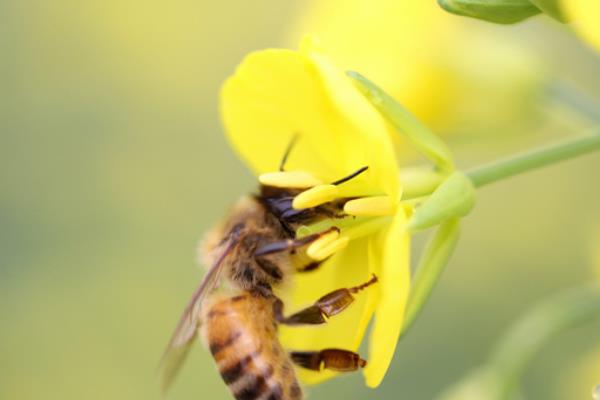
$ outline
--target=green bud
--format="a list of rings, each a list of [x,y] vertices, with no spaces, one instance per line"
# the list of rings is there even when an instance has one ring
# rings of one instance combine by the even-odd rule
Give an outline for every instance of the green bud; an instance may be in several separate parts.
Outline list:
[[[437,225],[446,220],[453,217],[462,217],[468,214],[474,206],[475,202],[475,189],[471,180],[461,172],[457,171],[449,176],[431,195],[429,198],[416,208],[408,223],[408,229],[412,232],[419,231]]]
[[[459,218],[453,218],[441,224],[434,235],[429,241],[422,255],[413,280],[408,301],[404,325],[402,335],[404,335],[410,328],[426,302],[452,254],[458,240],[459,234]]]
[[[388,121],[398,132],[406,137],[417,149],[421,153],[435,164],[440,169],[444,171],[450,171],[454,170],[452,153],[443,141],[394,99],[379,87],[357,72],[350,71],[346,74],[355,81],[357,87],[362,93],[371,103]]]
[[[510,24],[522,21],[541,12],[542,11],[528,0],[438,0],[438,4],[447,11],[454,14],[475,18],[501,24]]]
[[[533,4],[545,13],[558,21],[564,23],[568,22],[567,18],[562,11],[559,5],[557,0],[530,0]]]

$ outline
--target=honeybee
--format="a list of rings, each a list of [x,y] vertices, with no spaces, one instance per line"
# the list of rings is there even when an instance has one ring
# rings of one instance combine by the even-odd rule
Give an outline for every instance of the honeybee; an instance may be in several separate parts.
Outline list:
[[[284,315],[284,304],[272,290],[293,274],[317,269],[323,261],[309,260],[303,253],[307,246],[337,228],[333,227],[324,231],[298,238],[295,233],[299,226],[316,222],[325,218],[341,218],[344,199],[337,200],[311,208],[297,210],[292,207],[293,198],[303,190],[261,185],[258,194],[242,198],[234,207],[225,221],[208,233],[201,249],[205,264],[211,265],[183,313],[162,359],[163,391],[168,388],[181,366],[198,332],[214,358],[221,376],[236,399],[295,400],[304,397],[292,365],[317,371],[324,369],[339,371],[353,371],[365,366],[367,362],[356,353],[342,349],[316,349],[312,351],[285,351],[277,338],[277,325],[323,324],[329,318],[343,311],[354,301],[354,295],[377,281],[376,277],[355,287],[338,289],[321,297],[311,306],[288,316]],[[213,293],[220,282],[226,282],[230,288],[226,295]],[[363,168],[333,183],[341,184],[363,172]],[[279,165],[282,172],[291,144]]]

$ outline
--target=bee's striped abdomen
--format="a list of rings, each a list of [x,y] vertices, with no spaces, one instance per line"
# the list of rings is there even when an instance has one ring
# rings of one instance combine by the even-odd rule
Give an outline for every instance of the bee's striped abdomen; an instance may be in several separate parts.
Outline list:
[[[298,400],[302,398],[302,392],[296,378],[291,362],[279,343],[273,318],[272,303],[267,299],[247,294],[224,299],[206,307],[202,326],[203,336],[217,364],[218,369],[223,379],[237,400]]]

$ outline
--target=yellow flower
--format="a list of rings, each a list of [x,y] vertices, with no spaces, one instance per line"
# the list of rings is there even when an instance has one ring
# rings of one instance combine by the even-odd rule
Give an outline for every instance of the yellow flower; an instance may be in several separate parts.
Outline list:
[[[289,33],[290,39],[294,44],[306,31],[318,35],[332,57],[344,68],[358,71],[376,82],[434,131],[440,133],[456,130],[478,132],[485,126],[490,130],[489,122],[511,124],[526,117],[532,111],[527,106],[530,92],[535,89],[543,70],[531,52],[519,43],[507,40],[504,32],[495,27],[451,15],[440,8],[435,0],[419,1],[376,0],[316,0],[311,2]]]
[[[600,50],[600,3],[596,0],[562,0],[561,5],[569,20],[573,20],[572,25],[577,32],[595,48]]]
[[[312,40],[305,39],[299,51],[275,49],[256,52],[248,56],[223,86],[221,102],[222,116],[230,143],[262,182],[279,182],[285,179],[305,182],[308,189],[295,198],[294,207],[308,207],[337,198],[350,197],[358,199],[346,203],[345,212],[355,216],[327,222],[341,228],[340,237],[332,237],[313,253],[321,253],[320,259],[335,252],[320,268],[310,273],[295,274],[293,286],[282,291],[287,310],[296,310],[312,303],[326,293],[339,288],[355,286],[368,280],[373,272],[379,279],[379,283],[357,294],[355,303],[347,310],[329,319],[324,327],[281,327],[281,339],[288,348],[298,350],[318,350],[332,347],[357,351],[371,318],[375,314],[369,347],[368,364],[364,371],[367,385],[374,387],[380,384],[391,361],[401,329],[409,288],[409,236],[405,228],[407,219],[406,210],[398,205],[401,195],[396,158],[387,125],[380,115],[355,87],[349,78],[331,62]],[[335,375],[329,372],[301,371],[300,376],[306,383],[315,383]],[[282,155],[293,136],[298,137],[287,161],[285,174],[277,172]],[[324,182],[333,182],[365,166],[368,170],[347,182],[333,188]],[[320,230],[322,225],[299,228],[299,234]]]

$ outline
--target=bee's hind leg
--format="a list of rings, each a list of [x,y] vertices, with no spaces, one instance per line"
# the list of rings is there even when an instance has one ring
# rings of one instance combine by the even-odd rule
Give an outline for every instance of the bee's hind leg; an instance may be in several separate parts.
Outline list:
[[[278,299],[274,304],[274,315],[278,323],[289,325],[301,325],[306,324],[313,325],[325,323],[329,317],[336,315],[346,309],[354,300],[353,294],[355,294],[369,286],[377,282],[377,278],[374,274],[369,281],[355,287],[339,289],[329,293],[317,300],[313,305],[287,317],[283,316],[283,302]]]
[[[354,352],[346,350],[330,348],[319,351],[295,351],[290,353],[291,358],[294,363],[300,367],[316,371],[320,371],[326,369],[342,372],[350,372],[366,366],[367,362]]]

